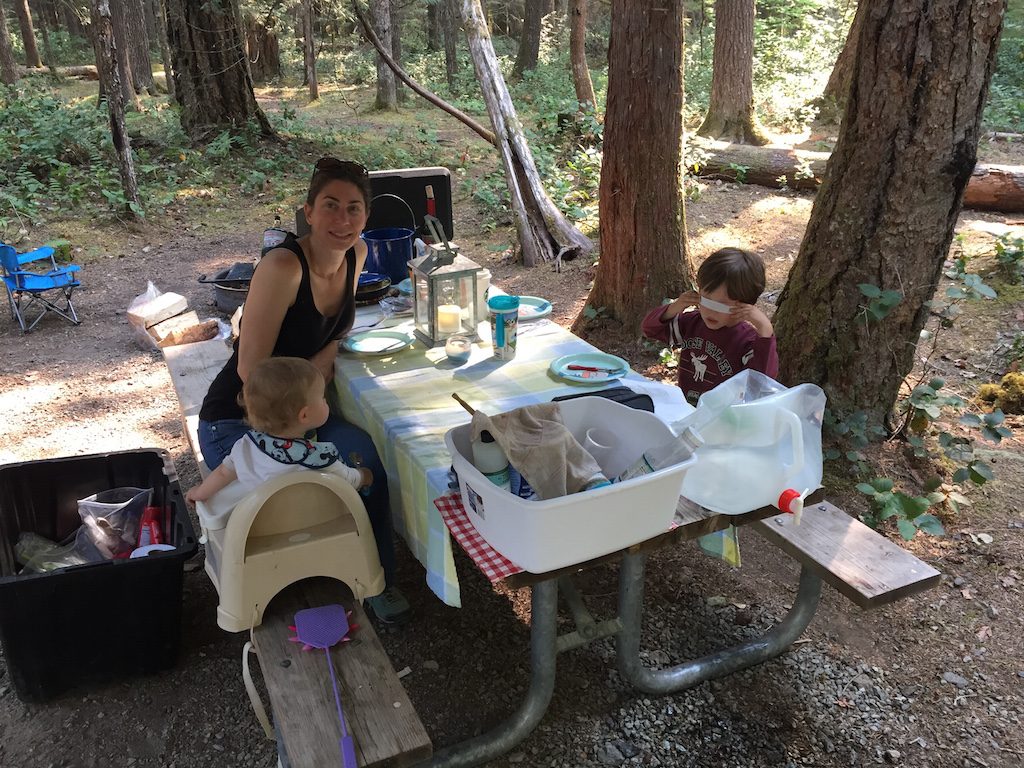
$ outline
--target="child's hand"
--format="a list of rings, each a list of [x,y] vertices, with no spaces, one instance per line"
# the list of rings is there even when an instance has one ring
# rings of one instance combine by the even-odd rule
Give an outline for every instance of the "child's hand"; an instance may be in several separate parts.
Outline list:
[[[360,474],[360,484],[357,489],[360,490],[367,488],[372,485],[374,479],[372,471],[366,466],[357,468]]]
[[[199,498],[199,485],[188,490],[185,496],[186,502],[194,508],[197,501],[205,501],[205,498]]]
[[[672,319],[691,306],[696,306],[699,302],[699,295],[695,290],[690,290],[685,292],[664,308],[661,319],[666,322]]]
[[[766,314],[755,306],[748,304],[739,304],[734,306],[731,313],[734,318],[748,323],[753,327],[760,337],[765,338],[771,337],[774,333],[772,324]]]

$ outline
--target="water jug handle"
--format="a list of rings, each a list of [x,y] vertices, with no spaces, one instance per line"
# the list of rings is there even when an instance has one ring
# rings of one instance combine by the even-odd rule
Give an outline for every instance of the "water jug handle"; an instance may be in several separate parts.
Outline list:
[[[787,481],[803,469],[804,461],[804,448],[802,422],[797,414],[792,411],[783,409],[778,412],[780,418],[784,419],[791,432],[793,455],[792,463],[787,465],[783,479]]]

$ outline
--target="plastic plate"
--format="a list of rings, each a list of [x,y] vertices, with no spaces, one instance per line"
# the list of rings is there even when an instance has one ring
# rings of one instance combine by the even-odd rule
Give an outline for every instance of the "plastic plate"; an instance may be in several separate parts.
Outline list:
[[[411,279],[407,278],[398,283],[397,288],[400,293],[404,295],[412,295],[412,286]]]
[[[341,343],[342,348],[351,352],[370,355],[382,355],[395,353],[414,343],[414,337],[404,332],[385,330],[370,330],[353,334],[345,338]]]
[[[573,383],[588,385],[602,385],[621,378],[627,374],[630,370],[628,363],[623,359],[613,355],[598,352],[567,355],[556,359],[550,364],[549,369],[554,376]],[[599,369],[595,371],[585,370],[570,370],[568,366],[581,366]]]
[[[552,304],[547,300],[539,297],[529,296],[519,296],[519,320],[524,321],[537,319],[546,317],[552,313]]]

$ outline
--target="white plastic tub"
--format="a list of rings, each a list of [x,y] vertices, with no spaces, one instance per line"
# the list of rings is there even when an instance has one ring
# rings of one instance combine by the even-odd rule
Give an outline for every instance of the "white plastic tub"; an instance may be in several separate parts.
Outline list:
[[[641,477],[586,492],[542,501],[526,501],[489,482],[471,462],[471,426],[467,424],[448,431],[444,437],[459,479],[463,503],[471,522],[493,548],[531,573],[541,573],[576,564],[631,546],[668,530],[676,508],[685,474],[695,459]],[[562,420],[581,444],[587,429],[596,426],[616,434],[620,442],[602,462],[612,477],[633,464],[649,446],[662,444],[673,438],[671,430],[653,414],[628,407],[601,397],[585,397],[561,402]]]

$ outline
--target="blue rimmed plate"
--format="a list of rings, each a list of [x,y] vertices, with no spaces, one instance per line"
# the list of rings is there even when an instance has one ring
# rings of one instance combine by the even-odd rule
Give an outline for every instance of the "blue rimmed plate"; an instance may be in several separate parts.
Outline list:
[[[412,294],[412,284],[411,279],[407,278],[398,283],[397,288],[400,293],[404,295],[408,296]]]
[[[369,330],[349,335],[341,343],[342,348],[353,353],[379,356],[395,353],[411,345],[415,340],[413,336],[407,333],[389,330]]]
[[[601,385],[624,377],[630,370],[628,363],[622,358],[604,353],[594,352],[567,355],[556,359],[550,364],[549,369],[553,376],[570,382],[587,385]]]
[[[538,319],[549,316],[552,311],[552,304],[547,300],[539,297],[531,296],[519,296],[519,320],[524,321]]]

